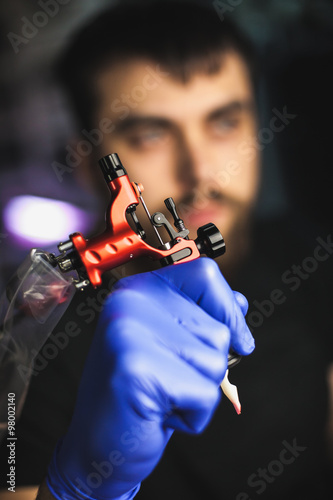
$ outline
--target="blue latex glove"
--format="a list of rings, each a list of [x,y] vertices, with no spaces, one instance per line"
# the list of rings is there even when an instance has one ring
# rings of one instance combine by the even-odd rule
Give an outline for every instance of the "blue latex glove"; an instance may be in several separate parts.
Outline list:
[[[233,293],[220,272],[215,262],[207,258],[201,258],[194,261],[167,267],[160,270],[130,277],[119,281],[106,303],[87,359],[79,390],[74,415],[67,434],[58,446],[49,468],[47,480],[51,492],[58,498],[131,499],[137,493],[141,482],[156,466],[174,429],[198,434],[208,423],[221,397],[220,383],[225,376],[229,347],[242,355],[252,353],[254,341],[244,319],[247,308],[246,299],[240,294]]]

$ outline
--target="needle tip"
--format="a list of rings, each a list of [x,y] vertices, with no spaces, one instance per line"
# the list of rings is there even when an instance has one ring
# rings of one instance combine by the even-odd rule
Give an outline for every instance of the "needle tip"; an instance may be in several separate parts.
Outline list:
[[[236,411],[236,412],[238,415],[241,414],[241,407],[240,403],[238,406],[235,402],[234,404],[234,407]]]
[[[223,380],[221,384],[221,387],[224,393],[232,403],[238,415],[241,413],[241,404],[239,400],[238,394],[237,387],[229,382],[228,375],[228,369]]]

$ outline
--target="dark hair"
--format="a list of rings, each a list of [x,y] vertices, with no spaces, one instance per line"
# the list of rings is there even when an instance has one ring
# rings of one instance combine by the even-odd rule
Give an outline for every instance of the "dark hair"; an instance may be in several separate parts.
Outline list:
[[[171,1],[155,2],[141,1],[134,4],[122,2],[102,12],[91,22],[76,33],[58,63],[57,74],[68,95],[72,106],[81,126],[92,127],[92,111],[98,101],[94,91],[94,79],[100,70],[120,60],[143,57],[157,62],[175,77],[185,83],[196,73],[212,74],[220,69],[222,61],[221,55],[228,50],[235,50],[243,59],[247,65],[252,82],[255,88],[256,64],[253,50],[249,41],[229,19],[220,19],[217,12],[210,6],[191,2],[179,2]]]

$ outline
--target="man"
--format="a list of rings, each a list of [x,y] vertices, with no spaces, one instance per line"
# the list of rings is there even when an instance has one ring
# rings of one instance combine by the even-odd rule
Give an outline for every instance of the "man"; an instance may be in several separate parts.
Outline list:
[[[254,70],[250,48],[231,24],[218,18],[217,13],[190,3],[111,9],[86,28],[73,43],[62,65],[62,74],[79,117],[79,128],[98,142],[88,159],[79,136],[76,151],[83,159],[76,173],[95,182],[99,174],[92,171],[97,158],[116,151],[133,179],[145,185],[144,198],[151,212],[164,211],[162,201],[172,195],[194,238],[197,227],[211,220],[223,231],[228,251],[218,264],[234,288],[242,290],[258,308],[249,315],[249,325],[258,332],[259,346],[250,359],[242,361],[232,376],[237,379],[245,413],[238,419],[224,399],[219,407],[216,389],[226,367],[224,362],[229,344],[244,356],[252,351],[251,339],[242,319],[247,307],[241,295],[233,296],[214,266],[206,260],[151,273],[123,281],[104,308],[86,364],[70,429],[54,455],[39,497],[48,498],[51,492],[57,498],[131,498],[138,493],[139,482],[148,475],[137,498],[257,498],[307,498],[327,494],[329,486],[322,435],[326,416],[325,352],[324,331],[315,336],[316,317],[324,311],[324,303],[311,315],[310,307],[313,289],[289,268],[299,260],[298,241],[278,224],[271,231],[255,232],[251,225],[260,177],[257,149],[252,145],[257,136],[258,123],[254,93]],[[48,404],[64,420],[51,432],[53,413],[48,414],[45,436],[49,444],[43,459],[35,454],[36,468],[46,471],[45,457],[67,429],[74,406],[73,399],[91,338],[81,337],[33,381],[21,426],[29,441],[27,427],[37,425],[31,415],[40,390],[53,393]],[[179,324],[192,323],[187,328],[201,342],[199,352],[169,318],[170,310]],[[275,239],[267,245],[275,230],[294,244],[289,255],[282,254],[285,242]],[[72,318],[88,319],[88,310],[80,305],[72,308]],[[57,396],[56,388],[64,376],[70,393]],[[196,370],[190,370],[168,356],[174,351]],[[170,439],[173,430],[195,433],[207,429],[197,438],[178,432]],[[47,370],[55,386],[45,388]],[[146,270],[133,264],[128,273]],[[300,291],[296,294],[296,277],[301,281]],[[151,472],[164,454],[155,472]],[[201,307],[191,307],[200,300]],[[325,248],[317,253],[323,257]]]
[[[227,23],[222,23],[214,10],[207,16],[206,9],[200,11],[195,4],[173,5],[161,16],[163,6],[160,2],[150,9],[137,5],[118,9],[117,18],[120,41],[115,42],[118,33],[110,23],[115,14],[100,18],[100,22],[91,25],[69,49],[59,69],[63,83],[67,89],[78,120],[80,132],[75,150],[80,162],[77,170],[71,169],[71,155],[67,155],[65,169],[57,172],[64,180],[69,170],[84,178],[83,171],[91,184],[97,184],[103,178],[96,170],[97,159],[115,150],[126,167],[131,178],[142,182],[151,212],[164,209],[163,201],[171,192],[193,235],[200,224],[213,217],[218,227],[223,227],[223,233],[231,249],[223,259],[226,273],[240,260],[240,254],[245,251],[242,244],[247,240],[248,223],[258,190],[259,178],[259,157],[251,150],[257,131],[256,105],[254,91],[257,76],[255,59],[247,41],[239,34],[235,35]],[[91,155],[86,156],[84,140],[95,137],[95,145]],[[213,19],[215,26],[210,38],[207,31]],[[148,26],[143,34],[138,19]],[[172,20],[173,37],[170,37],[170,24]],[[176,43],[183,43],[180,50]],[[202,12],[207,18],[200,19]]]

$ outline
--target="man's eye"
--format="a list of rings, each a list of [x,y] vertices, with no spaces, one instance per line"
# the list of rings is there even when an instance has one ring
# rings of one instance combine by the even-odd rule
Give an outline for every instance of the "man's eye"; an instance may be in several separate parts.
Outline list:
[[[166,134],[161,130],[148,130],[145,131],[134,133],[129,136],[129,141],[132,145],[137,146],[152,146],[160,144],[165,138]]]
[[[217,132],[230,132],[234,130],[239,126],[240,120],[237,118],[226,118],[218,120],[217,120],[213,122],[213,129]]]

